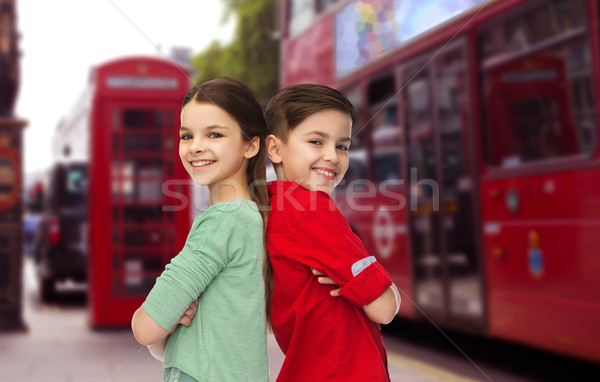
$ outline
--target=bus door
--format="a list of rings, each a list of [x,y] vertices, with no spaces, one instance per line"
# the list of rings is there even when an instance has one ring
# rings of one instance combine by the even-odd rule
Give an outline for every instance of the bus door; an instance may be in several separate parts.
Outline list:
[[[403,114],[407,152],[406,177],[410,192],[408,212],[410,242],[413,273],[413,291],[416,310],[425,316],[440,323],[467,328],[476,328],[483,325],[484,312],[480,261],[477,248],[477,232],[475,228],[473,151],[471,145],[468,112],[468,60],[466,40],[429,52],[418,59],[401,67]]]
[[[352,132],[352,143],[349,153],[349,167],[344,179],[336,189],[334,196],[336,203],[347,219],[352,229],[360,238],[369,254],[374,256],[390,274],[405,301],[412,296],[406,232],[406,186],[402,172],[402,129],[400,124],[394,72],[390,70],[376,75],[364,82],[366,86],[357,86],[343,90],[354,106],[356,114]],[[406,317],[414,317],[414,310],[410,303],[402,303],[398,315]]]
[[[369,253],[373,253],[390,274],[403,297],[413,295],[410,280],[411,274],[407,249],[406,222],[405,210],[407,206],[405,177],[402,166],[403,155],[402,146],[403,139],[396,94],[396,77],[394,71],[383,72],[369,78],[366,95],[368,107],[366,111],[369,119],[366,139],[370,154],[370,180],[374,186],[369,219],[372,246]],[[401,304],[398,315],[408,317],[414,317],[414,308],[409,304]]]

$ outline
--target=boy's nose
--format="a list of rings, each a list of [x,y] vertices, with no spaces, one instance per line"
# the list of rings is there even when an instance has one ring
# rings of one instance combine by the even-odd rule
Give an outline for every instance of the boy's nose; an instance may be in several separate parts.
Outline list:
[[[337,151],[335,147],[328,147],[324,154],[323,160],[334,163],[337,163],[339,158],[338,157]]]

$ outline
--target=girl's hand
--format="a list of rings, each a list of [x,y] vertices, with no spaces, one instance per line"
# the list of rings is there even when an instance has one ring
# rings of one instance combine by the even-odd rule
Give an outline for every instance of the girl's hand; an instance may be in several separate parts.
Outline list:
[[[188,326],[192,323],[191,322],[197,311],[198,303],[198,299],[192,302],[189,307],[184,313],[179,320],[173,327],[169,333],[173,333],[179,324],[183,325],[184,326]]]
[[[313,275],[318,276],[318,281],[320,284],[329,285],[334,285],[339,286],[336,282],[329,277],[320,272],[315,269],[311,268]],[[330,291],[330,295],[334,297],[340,296],[340,288],[335,289]]]

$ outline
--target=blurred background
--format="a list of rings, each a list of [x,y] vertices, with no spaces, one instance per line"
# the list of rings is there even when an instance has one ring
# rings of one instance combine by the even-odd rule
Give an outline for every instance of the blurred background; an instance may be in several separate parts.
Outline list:
[[[531,381],[596,380],[600,375],[600,280],[600,243],[600,155],[598,151],[600,68],[600,0],[243,0],[144,2],[105,0],[40,2],[0,0],[0,380],[160,380],[161,365],[136,343],[129,330],[129,321],[169,259],[180,251],[193,218],[207,209],[206,191],[193,185],[179,161],[177,145],[181,99],[192,85],[219,76],[231,76],[247,83],[264,103],[281,88],[301,82],[322,83],[345,92],[356,108],[349,171],[333,197],[366,248],[391,274],[402,295],[402,306],[393,324],[383,327],[392,381]],[[272,376],[276,376],[283,358],[271,335],[268,339]]]

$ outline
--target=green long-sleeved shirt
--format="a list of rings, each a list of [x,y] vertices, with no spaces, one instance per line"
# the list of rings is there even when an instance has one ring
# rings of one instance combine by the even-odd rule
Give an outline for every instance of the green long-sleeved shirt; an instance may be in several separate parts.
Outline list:
[[[269,381],[269,374],[267,354],[262,265],[264,255],[262,219],[254,202],[242,198],[230,202],[213,205],[200,216],[195,219],[183,250],[168,264],[143,304],[144,309],[159,325],[169,331],[201,291],[197,313],[189,327],[179,326],[169,339],[164,359],[164,367],[176,367],[199,381]]]

